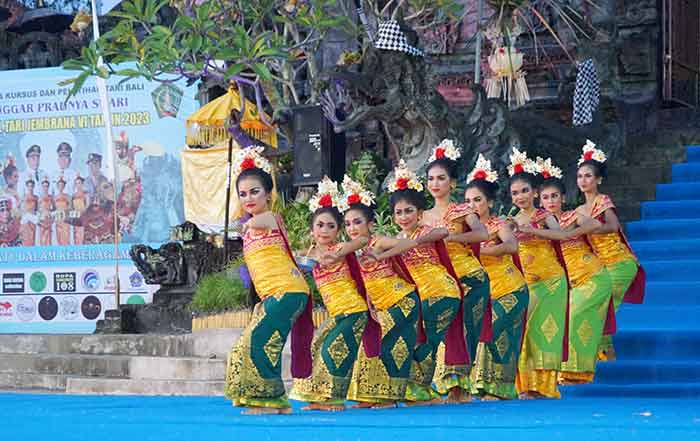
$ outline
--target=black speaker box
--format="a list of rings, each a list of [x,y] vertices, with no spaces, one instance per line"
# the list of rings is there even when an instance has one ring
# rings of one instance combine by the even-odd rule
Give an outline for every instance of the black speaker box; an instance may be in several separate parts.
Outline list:
[[[332,125],[325,117],[320,105],[306,105],[292,108],[293,141],[294,161],[293,182],[294,186],[305,186],[317,184],[326,175],[336,182],[341,181],[345,170],[346,141],[344,133],[338,134],[334,132]]]

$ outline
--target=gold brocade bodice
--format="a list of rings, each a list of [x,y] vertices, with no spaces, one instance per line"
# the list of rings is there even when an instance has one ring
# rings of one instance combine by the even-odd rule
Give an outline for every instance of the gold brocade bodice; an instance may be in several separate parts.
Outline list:
[[[453,267],[457,276],[460,277],[471,276],[483,271],[483,267],[474,254],[470,246],[462,243],[456,242],[446,241],[446,247]],[[446,227],[451,234],[458,234],[466,232],[465,216],[470,212],[464,204],[450,204],[446,212],[441,219],[431,224],[432,227]]]
[[[367,293],[374,307],[380,310],[386,310],[392,307],[401,299],[415,290],[415,286],[409,283],[399,276],[394,269],[388,259],[377,261],[377,260],[359,255],[358,260]],[[376,238],[371,238],[367,247],[372,248],[376,242]]]
[[[515,265],[510,255],[495,256],[491,256],[481,253],[481,262],[489,277],[491,297],[496,299],[522,288],[526,283],[525,279],[520,271]],[[505,222],[498,218],[491,218],[486,225],[489,235],[489,241],[482,243],[482,249],[494,246],[501,243],[498,233],[499,229],[505,226]]]
[[[87,198],[85,194],[83,193],[75,193],[73,196],[72,201],[74,209],[75,210],[81,213],[84,211],[87,205]]]
[[[564,275],[564,271],[560,264],[550,240],[529,239],[519,240],[519,255],[523,269],[524,276],[528,284],[535,283]]]
[[[446,268],[440,263],[439,257],[436,249],[433,243],[425,243],[407,251],[401,256],[417,287],[419,296],[422,300],[434,297],[447,297],[460,298],[460,293],[458,283],[448,272]],[[415,230],[411,236],[412,240],[418,238],[432,230],[431,226],[420,226]]]
[[[542,239],[532,235],[517,232],[516,236],[519,242],[518,251],[525,278],[527,283],[531,284],[561,276],[565,274],[564,270],[560,264],[553,246],[550,240]],[[550,214],[542,209],[537,209],[532,216],[531,227],[540,229],[545,228],[544,224],[545,220]]]
[[[614,233],[600,234],[593,234],[589,235],[589,239],[593,248],[593,250],[600,260],[606,265],[612,265],[622,261],[635,258],[627,247],[622,241],[618,232],[612,232]]]
[[[605,265],[612,265],[628,259],[637,260],[622,239],[620,231],[602,234],[589,234],[589,240],[594,252]],[[591,217],[599,220],[600,222],[605,223],[605,211],[609,209],[616,209],[612,201],[608,196],[600,194],[595,198],[591,211]]]
[[[367,306],[366,302],[359,292],[350,272],[347,262],[343,261],[332,265],[318,265],[313,268],[313,276],[317,287],[323,299],[324,304],[330,316],[334,317],[339,315],[367,311]],[[337,251],[338,246],[329,248],[332,251]]]
[[[562,253],[566,264],[570,285],[574,288],[586,282],[603,268],[602,264],[582,237],[561,242]]]
[[[300,293],[309,293],[309,288],[303,276],[292,260],[287,250],[282,233],[278,230],[260,230],[248,229],[243,238],[243,246],[244,258],[257,293],[262,300],[273,295],[291,292]]]

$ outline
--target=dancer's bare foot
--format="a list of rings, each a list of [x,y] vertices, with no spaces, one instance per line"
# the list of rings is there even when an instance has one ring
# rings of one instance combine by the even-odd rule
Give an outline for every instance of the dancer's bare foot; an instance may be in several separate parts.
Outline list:
[[[484,394],[486,395],[481,396],[481,400],[484,401],[499,401],[503,400],[503,399],[497,396],[489,394]]]
[[[322,411],[337,412],[346,410],[344,405],[333,404],[317,403],[312,403],[308,406],[301,409],[307,411],[311,411],[315,410]]]
[[[544,398],[546,397],[537,392],[533,391],[527,391],[519,394],[519,399],[522,400],[532,400]]]
[[[425,406],[431,406],[444,404],[444,401],[440,398],[433,398],[435,399],[420,401],[405,401],[405,403],[407,407]]]
[[[250,407],[240,413],[243,415],[263,415],[284,414],[292,414],[292,408],[282,408],[260,407]]]
[[[397,406],[397,402],[393,401],[389,402],[372,404],[371,408],[374,409],[379,409],[396,408]]]
[[[445,401],[446,404],[460,404],[467,403],[471,401],[471,395],[466,391],[458,387],[455,387],[449,390],[448,395]]]
[[[359,402],[351,406],[352,409],[356,409],[373,408],[378,404],[375,403],[363,402]]]

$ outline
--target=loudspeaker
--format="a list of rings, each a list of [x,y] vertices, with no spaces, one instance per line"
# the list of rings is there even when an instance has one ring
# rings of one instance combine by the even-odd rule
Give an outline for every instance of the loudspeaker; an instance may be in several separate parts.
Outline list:
[[[341,181],[345,171],[346,142],[344,133],[338,134],[334,132],[332,125],[325,117],[320,105],[306,105],[292,108],[292,117],[294,162],[293,181],[294,186],[304,186],[317,184],[326,175],[336,182]]]

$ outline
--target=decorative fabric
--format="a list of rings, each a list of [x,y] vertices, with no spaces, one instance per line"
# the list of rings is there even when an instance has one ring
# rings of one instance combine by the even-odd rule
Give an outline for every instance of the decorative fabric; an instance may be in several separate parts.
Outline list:
[[[409,44],[409,43],[397,20],[390,20],[379,23],[375,44],[375,48],[386,50],[403,52],[413,56],[418,56],[422,57],[424,55],[423,51]]]
[[[310,297],[305,293],[281,293],[266,298],[255,306],[251,320],[232,350],[228,358],[225,391],[225,396],[237,406],[285,408],[290,407],[282,378],[282,353],[285,343],[294,323],[305,308]]]
[[[416,323],[419,317],[419,297],[414,291],[399,299],[395,304],[388,308],[374,311],[381,326],[381,352],[380,357],[367,357],[364,350],[359,349],[357,360],[353,369],[351,381],[347,396],[349,400],[373,403],[384,403],[390,401],[399,401],[404,399],[408,382],[416,339]]]
[[[347,261],[344,259],[340,262],[329,265],[317,265],[312,269],[313,276],[324,303],[328,312],[331,317],[342,315],[347,315],[359,312],[366,312],[368,308],[365,300],[358,291],[358,289],[352,277]],[[334,252],[338,251],[342,248],[342,244],[336,244],[329,248],[329,251]]]
[[[599,271],[588,277],[579,278],[575,286],[572,278],[572,286],[569,299],[570,305],[569,359],[561,365],[560,379],[571,382],[582,383],[593,381],[597,357],[597,349],[602,337],[612,291],[612,285],[610,275],[605,268],[600,267]],[[575,256],[569,255],[571,250],[563,249],[564,255],[568,265],[575,265],[575,261],[585,266],[585,256]],[[591,374],[586,376],[581,374]]]
[[[578,64],[578,72],[576,78],[576,83],[573,104],[574,109],[573,116],[573,126],[579,126],[589,124],[593,121],[593,116],[599,104],[600,98],[600,89],[598,77],[595,65],[593,60],[589,58]]]
[[[528,288],[524,284],[519,290],[501,296],[493,302],[493,312],[492,316],[494,337],[491,343],[480,343],[477,349],[475,365],[472,370],[470,379],[473,395],[490,395],[499,397],[503,399],[513,399],[517,398],[515,382],[524,323],[524,313],[528,307]]]
[[[490,256],[481,254],[481,262],[488,275],[490,282],[490,293],[491,299],[495,299],[521,289],[526,283],[525,279],[520,271],[514,263],[511,255],[497,256]],[[481,244],[482,249],[497,245],[501,242],[498,236],[498,231],[502,228],[509,228],[502,219],[493,216],[486,224],[487,230],[489,234],[489,240]]]
[[[313,370],[312,375],[307,378],[296,379],[289,397],[300,401],[324,403],[337,401],[341,403],[344,402],[350,382],[351,375],[367,320],[367,312],[356,312],[354,313],[337,315],[329,318],[320,327],[312,344]]]

